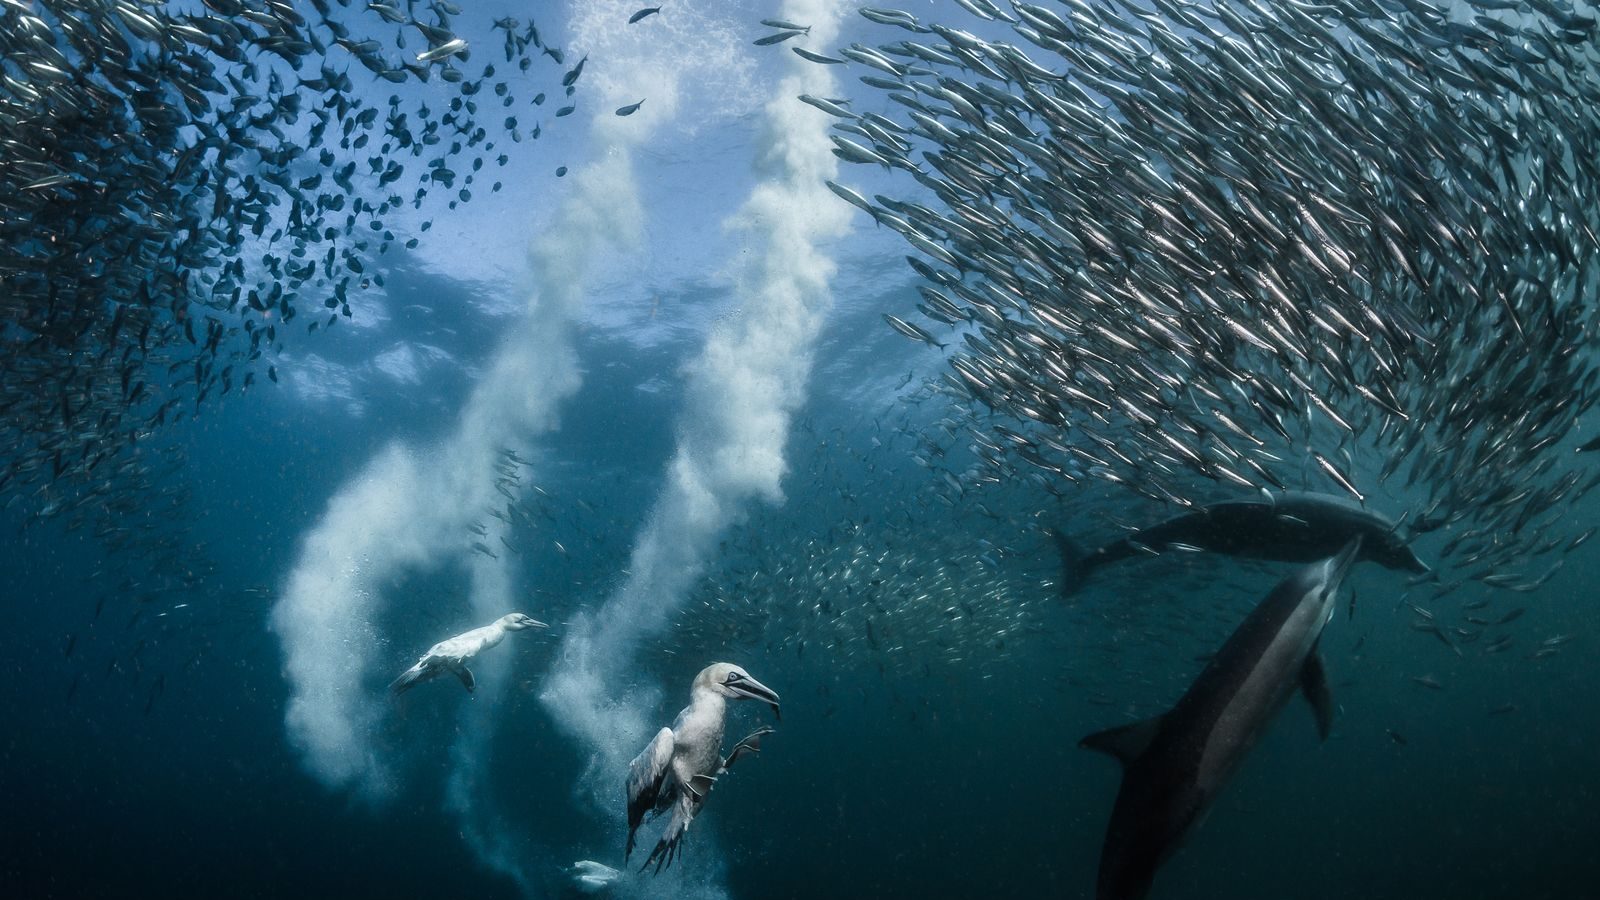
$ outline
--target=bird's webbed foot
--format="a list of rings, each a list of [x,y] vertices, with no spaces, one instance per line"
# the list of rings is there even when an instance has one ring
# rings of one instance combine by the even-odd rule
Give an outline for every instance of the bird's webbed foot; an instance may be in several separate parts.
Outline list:
[[[763,726],[735,744],[728,755],[722,762],[720,768],[724,772],[731,768],[736,761],[746,754],[758,754],[760,750],[760,740],[763,736],[773,733],[775,729],[769,726]]]

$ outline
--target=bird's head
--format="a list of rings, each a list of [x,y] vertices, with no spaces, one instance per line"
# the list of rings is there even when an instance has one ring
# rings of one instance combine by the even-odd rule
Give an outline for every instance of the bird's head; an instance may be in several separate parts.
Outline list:
[[[522,613],[512,613],[502,617],[499,621],[503,628],[509,631],[515,631],[530,628],[549,628],[547,624],[532,618]]]
[[[701,671],[695,680],[695,688],[709,690],[724,697],[735,699],[755,699],[768,703],[775,715],[779,715],[779,695],[752,677],[742,667],[728,663],[714,663]]]

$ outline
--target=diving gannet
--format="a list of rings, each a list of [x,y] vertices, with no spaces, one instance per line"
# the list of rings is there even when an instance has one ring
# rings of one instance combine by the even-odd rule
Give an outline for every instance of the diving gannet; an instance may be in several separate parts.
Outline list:
[[[746,752],[759,752],[759,738],[773,730],[765,726],[736,744],[726,759],[720,756],[725,724],[726,700],[750,698],[768,702],[776,716],[779,712],[778,695],[735,665],[717,662],[700,671],[691,688],[691,702],[678,715],[671,727],[663,727],[630,766],[627,787],[629,831],[624,859],[632,855],[636,831],[646,814],[672,808],[670,820],[641,870],[655,863],[657,873],[677,855],[683,835],[700,809],[714,781]]]
[[[390,690],[397,695],[424,681],[429,680],[447,671],[455,674],[470,693],[475,689],[475,682],[472,674],[465,664],[479,653],[500,643],[508,632],[521,630],[532,627],[547,628],[546,624],[521,613],[510,613],[488,625],[470,630],[435,644],[409,669],[391,683]]]

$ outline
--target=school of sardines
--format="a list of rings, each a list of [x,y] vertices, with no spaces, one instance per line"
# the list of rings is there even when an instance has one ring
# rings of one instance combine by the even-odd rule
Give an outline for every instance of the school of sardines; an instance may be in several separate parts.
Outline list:
[[[1593,338],[1600,223],[1600,91],[1594,78],[1595,19],[1560,0],[1479,0],[1450,12],[1423,0],[1330,0],[1323,2],[1072,0],[1046,5],[960,0],[986,37],[891,9],[860,10],[900,39],[825,52],[795,47],[806,60],[867,70],[859,81],[883,94],[883,112],[858,112],[862,99],[802,97],[833,116],[838,157],[895,171],[928,203],[864,194],[840,182],[831,188],[912,245],[926,326],[889,314],[889,325],[910,337],[942,346],[942,328],[960,331],[948,382],[983,407],[1012,415],[977,434],[994,479],[1035,467],[1062,481],[1118,485],[1178,509],[1216,497],[1307,486],[1363,500],[1383,487],[1422,497],[1400,523],[1414,535],[1453,525],[1440,555],[1463,578],[1529,591],[1541,581],[1536,559],[1584,541],[1562,521],[1566,507],[1600,482],[1600,472],[1578,467],[1563,441],[1597,396]]]
[[[397,242],[415,248],[418,238],[385,222],[403,211],[421,218],[469,202],[486,166],[506,166],[514,144],[540,137],[541,78],[570,98],[583,68],[541,41],[537,27],[507,18],[493,23],[505,59],[469,65],[472,50],[451,24],[461,10],[448,0],[353,3],[349,0],[207,0],[192,11],[149,0],[0,2],[0,404],[0,435],[12,452],[0,473],[0,490],[39,509],[86,513],[103,529],[120,527],[106,511],[105,494],[127,491],[129,469],[146,470],[135,445],[168,423],[200,411],[208,400],[278,376],[274,360],[294,329],[317,331],[352,315],[363,294],[384,284],[379,258]],[[432,80],[451,86],[447,100],[421,100],[420,84]],[[386,103],[355,82],[362,77],[394,84]],[[551,103],[567,116],[575,102]]]
[[[429,217],[468,202],[486,166],[504,166],[517,143],[539,138],[539,113],[571,114],[574,99],[548,104],[537,84],[571,99],[583,66],[542,41],[535,26],[507,18],[493,23],[493,62],[468,67],[472,49],[451,27],[460,10],[447,0],[292,4],[275,0],[209,0],[191,10],[146,0],[0,0],[0,438],[10,451],[0,469],[0,504],[21,510],[24,523],[54,522],[103,546],[107,556],[84,577],[94,620],[116,617],[104,676],[137,692],[147,714],[163,692],[165,673],[149,671],[154,647],[197,628],[216,630],[228,610],[199,610],[186,602],[218,572],[191,496],[186,446],[163,438],[162,426],[202,412],[209,401],[279,375],[274,361],[294,332],[327,329],[384,284],[382,255],[394,244],[418,245],[414,232],[397,237],[386,216]],[[352,83],[362,77],[393,85],[386,102],[370,102],[375,93]],[[450,86],[449,98],[422,100],[420,84],[429,80]],[[73,633],[63,643],[66,657],[92,652]],[[182,651],[194,665],[209,641]],[[69,702],[85,677],[81,670],[68,689]]]
[[[1432,583],[1437,598],[1465,584],[1534,592],[1595,529],[1574,534],[1567,513],[1600,479],[1573,456],[1575,424],[1594,403],[1600,370],[1584,344],[1595,333],[1600,184],[1594,16],[1559,0],[1472,0],[1446,9],[1421,0],[1065,0],[1055,5],[959,0],[975,32],[872,6],[859,13],[897,39],[825,52],[805,45],[811,27],[774,19],[755,46],[787,48],[815,65],[859,66],[878,97],[800,97],[834,118],[836,156],[914,181],[915,200],[828,186],[912,247],[925,326],[885,313],[896,332],[942,349],[957,336],[943,385],[911,396],[956,395],[969,405],[932,425],[906,419],[863,451],[799,426],[816,497],[787,529],[747,529],[723,543],[724,577],[703,580],[671,646],[754,645],[804,660],[809,646],[900,676],[1007,661],[1007,644],[1048,633],[1049,602],[1113,563],[1170,550],[1303,563],[1253,608],[1168,713],[1086,736],[1081,745],[1118,758],[1125,770],[1101,858],[1097,897],[1143,898],[1160,865],[1292,693],[1304,693],[1326,738],[1335,710],[1317,646],[1354,564],[1368,560]],[[478,174],[542,127],[517,95],[547,57],[567,99],[584,70],[518,20],[500,19],[506,72],[473,66],[451,2],[312,2],[313,19],[283,0],[203,0],[204,13],[144,0],[0,2],[0,428],[11,449],[0,492],[134,557],[159,578],[121,579],[136,623],[179,613],[216,570],[184,532],[183,449],[153,440],[159,429],[266,375],[293,328],[328,329],[383,282],[381,256],[418,240],[390,224],[397,215],[470,202]],[[779,699],[736,665],[703,668],[678,726],[662,728],[629,767],[627,853],[646,814],[678,808],[644,867],[669,865],[709,785],[772,729],[762,728],[721,757],[723,699]],[[564,520],[521,472],[530,462],[505,448],[496,463],[498,502],[464,536],[469,551],[496,560],[620,530],[581,499]],[[910,501],[886,512],[921,525],[943,504],[981,512],[994,535],[1043,534],[1060,554],[1057,580],[1016,568],[1027,552],[963,529],[910,540],[857,504],[852,486],[892,456],[927,469],[898,484]],[[1086,551],[1039,517],[1036,488],[1064,498],[1062,485],[1113,486],[1172,514]],[[467,659],[540,622],[516,612],[436,644],[391,684],[396,695],[450,671],[475,691]],[[1446,627],[1418,604],[1413,625],[1452,648],[1483,638],[1483,653],[1507,650],[1520,607],[1491,618],[1477,598],[1461,605],[1471,629]],[[351,62],[399,91],[375,105],[351,83]],[[405,98],[406,87],[437,78],[455,89],[444,107]],[[140,684],[147,636],[105,666]],[[668,774],[679,744],[703,755],[698,771]],[[930,703],[893,694],[898,717],[913,724]],[[976,466],[951,468],[956,439],[971,438]],[[1427,563],[1411,547],[1415,537],[1442,530]],[[146,681],[146,714],[165,691],[164,672]],[[1571,636],[1554,635],[1528,658],[1554,654]],[[1207,613],[1235,622],[1224,601]]]

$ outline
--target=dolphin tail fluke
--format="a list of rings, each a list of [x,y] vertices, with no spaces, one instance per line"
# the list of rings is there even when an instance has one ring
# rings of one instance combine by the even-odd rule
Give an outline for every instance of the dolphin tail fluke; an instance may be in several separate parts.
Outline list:
[[[1333,701],[1328,687],[1325,670],[1319,653],[1313,650],[1303,666],[1300,679],[1300,686],[1315,715],[1320,738],[1325,741],[1330,734],[1333,716]]]
[[[422,662],[418,662],[392,682],[390,686],[391,693],[397,696],[405,692],[428,677],[429,671]]]
[[[1163,715],[1094,733],[1082,739],[1078,746],[1107,754],[1126,765],[1144,753],[1160,729],[1164,719]]]
[[[1078,544],[1058,529],[1049,526],[1046,530],[1058,553],[1061,572],[1059,580],[1060,595],[1064,598],[1070,597],[1080,589],[1089,572],[1088,556]]]

